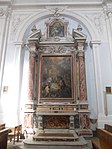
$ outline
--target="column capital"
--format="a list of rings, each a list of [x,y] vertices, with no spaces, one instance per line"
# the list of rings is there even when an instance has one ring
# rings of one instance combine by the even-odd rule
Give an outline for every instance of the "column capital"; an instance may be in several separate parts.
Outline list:
[[[84,51],[85,43],[84,41],[80,41],[82,42],[77,42],[77,50],[80,51]]]
[[[92,49],[94,45],[97,46],[98,46],[102,43],[101,42],[100,40],[94,40],[90,41],[90,46]]]
[[[5,17],[10,18],[12,10],[12,8],[10,7],[6,8],[0,8],[0,19],[2,17],[7,18]]]
[[[38,54],[38,49],[41,36],[41,30],[37,30],[36,27],[37,26],[33,26],[31,35],[28,37],[28,42],[27,46],[29,47],[29,51],[32,53]]]
[[[37,55],[38,53],[38,46],[36,42],[31,42],[33,43],[28,43],[27,46],[29,50],[30,53],[34,55]]]

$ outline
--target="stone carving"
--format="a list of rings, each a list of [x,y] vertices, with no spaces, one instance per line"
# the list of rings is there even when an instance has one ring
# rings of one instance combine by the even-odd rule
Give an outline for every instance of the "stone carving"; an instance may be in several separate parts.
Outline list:
[[[59,13],[61,12],[65,9],[61,8],[60,9],[58,8],[52,8],[48,10],[52,12],[54,17],[58,17],[62,14]]]
[[[0,12],[0,17],[4,15],[5,13],[5,12],[1,7]]]
[[[40,50],[42,53],[55,54],[64,54],[72,52],[76,51],[75,50],[75,48],[71,46],[71,47],[60,46],[58,45],[53,45],[55,46],[51,46],[44,48],[46,49],[40,48]]]
[[[48,20],[46,23],[47,31],[46,31],[48,39],[49,38],[50,38],[61,37],[59,38],[67,37],[67,33],[68,21],[64,20],[64,17],[63,19],[57,18],[53,18],[52,20]]]
[[[0,17],[5,16],[10,17],[11,13],[11,9],[12,10],[10,6],[9,8],[5,10],[2,8],[0,8]]]
[[[86,15],[88,14],[84,15],[93,23],[94,23],[94,24],[96,27],[99,33],[102,34],[104,26],[105,26],[105,22],[104,18],[105,20],[104,13],[98,13],[100,14],[97,13],[95,14],[92,14],[88,15],[90,14]]]
[[[29,16],[30,15],[18,14],[17,15],[13,15],[12,18],[12,25],[10,26],[12,26],[10,39],[11,41],[14,40],[16,33],[19,27],[22,23],[24,20],[25,22],[25,18],[26,20]]]

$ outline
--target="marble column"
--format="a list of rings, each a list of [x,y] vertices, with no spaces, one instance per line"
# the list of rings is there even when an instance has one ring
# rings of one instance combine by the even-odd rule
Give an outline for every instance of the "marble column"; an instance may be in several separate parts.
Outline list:
[[[35,69],[34,74],[34,81],[35,79],[34,84],[34,100],[36,101],[38,97],[38,55],[36,55],[35,60],[35,66],[34,71]]]
[[[28,100],[30,100],[30,101],[34,99],[34,81],[35,67],[35,59],[36,55],[35,50],[36,52],[36,47],[35,43],[31,43],[30,45],[29,43],[29,52],[30,50],[29,59],[29,78],[28,93]]]
[[[34,54],[33,56],[31,52],[29,55],[29,80],[28,93],[28,98],[29,100],[33,100],[34,84],[34,73],[35,63],[35,59]]]
[[[87,96],[86,81],[85,66],[85,61],[84,57],[85,59],[84,54],[84,42],[78,42],[77,51],[77,55],[78,65],[79,79],[79,99],[82,100],[87,100]]]

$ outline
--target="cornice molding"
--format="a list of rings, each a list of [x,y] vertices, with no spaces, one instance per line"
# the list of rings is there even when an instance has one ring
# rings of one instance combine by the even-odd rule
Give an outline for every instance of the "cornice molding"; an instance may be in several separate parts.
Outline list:
[[[0,6],[6,6],[11,4],[12,2],[12,0],[0,0]]]
[[[13,9],[20,9],[24,8],[28,9],[35,8],[46,8],[46,6],[49,7],[49,6],[54,7],[54,6],[57,7],[55,6],[59,7],[63,6],[71,8],[84,8],[84,7],[89,9],[89,7],[94,8],[102,7],[102,5],[106,4],[111,5],[112,3],[112,1],[110,0],[85,0],[87,1],[81,0],[74,0],[76,1],[71,0],[67,1],[69,0],[51,0],[53,1],[49,0],[37,0],[39,1],[34,0],[30,1],[32,0],[1,0],[0,2],[0,6],[8,5],[12,5]]]

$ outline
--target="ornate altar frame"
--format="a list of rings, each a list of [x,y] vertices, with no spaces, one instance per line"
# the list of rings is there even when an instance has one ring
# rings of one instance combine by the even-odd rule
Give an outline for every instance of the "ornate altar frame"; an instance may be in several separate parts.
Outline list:
[[[63,19],[57,18],[49,19],[46,23],[46,36],[40,40],[41,33],[37,32],[31,36],[29,41],[33,51],[35,48],[36,60],[38,59],[38,65],[36,62],[35,68],[35,80],[34,88],[35,104],[35,112],[36,110],[35,117],[35,123],[41,133],[43,131],[46,129],[62,129],[66,131],[66,129],[73,130],[76,128],[80,130],[78,130],[79,135],[83,135],[87,136],[88,134],[92,134],[90,129],[88,104],[87,97],[86,80],[84,52],[85,47],[86,37],[81,31],[81,27],[79,25],[77,29],[73,29],[72,35],[73,39],[69,40],[68,36],[67,31],[68,22]],[[68,89],[66,87],[67,85],[66,80],[70,80],[70,85],[67,86],[71,90],[70,94],[65,94],[66,90],[63,91],[64,95],[60,90],[62,82],[64,89]],[[64,63],[66,65],[62,65],[63,59],[71,61],[67,65],[65,60]],[[52,31],[56,28],[54,35],[51,35]],[[70,79],[67,79],[67,74],[69,74]],[[70,69],[63,69],[67,67]],[[50,61],[51,58],[54,61]],[[61,71],[65,73],[60,73]],[[57,66],[60,64],[60,67]],[[60,35],[60,31],[62,31],[61,33]],[[37,74],[38,71],[38,76]]]
[[[68,21],[66,21],[62,19],[58,18],[53,18],[55,19],[49,20],[50,21],[46,22],[47,30],[47,38],[51,38],[55,37],[54,38],[58,37],[62,37],[60,38],[68,36],[67,35],[67,31]]]

